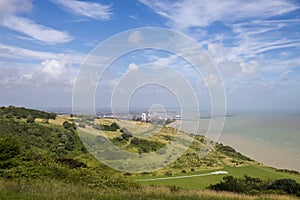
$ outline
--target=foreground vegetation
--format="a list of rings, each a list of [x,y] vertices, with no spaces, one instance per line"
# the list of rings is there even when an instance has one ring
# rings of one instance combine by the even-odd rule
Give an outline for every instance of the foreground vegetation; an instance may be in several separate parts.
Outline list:
[[[292,199],[299,195],[299,187],[300,177],[298,172],[286,170],[278,170],[266,167],[241,154],[228,146],[211,142],[205,144],[203,136],[197,136],[187,152],[172,164],[154,172],[134,174],[119,172],[107,167],[95,159],[84,147],[78,135],[77,129],[86,129],[95,130],[102,128],[109,139],[114,143],[122,148],[132,152],[145,153],[158,150],[171,141],[176,131],[169,127],[162,127],[159,133],[147,139],[141,139],[131,134],[130,129],[131,124],[127,124],[128,129],[119,129],[118,125],[112,120],[105,119],[86,120],[81,121],[78,128],[70,116],[58,116],[54,113],[48,113],[41,111],[10,106],[11,107],[0,107],[0,199],[142,199],[277,199]],[[227,175],[219,174],[210,176],[196,177],[158,181],[154,180],[141,182],[139,180],[152,178],[186,176],[212,172],[217,170],[222,170],[228,172],[231,178],[222,179]],[[245,190],[238,187],[234,187],[237,182],[240,187],[245,182],[243,178],[246,173],[248,178],[246,182],[252,180],[254,185],[265,184],[266,190],[260,190],[255,187]],[[215,148],[206,157],[199,159],[198,152],[203,145]],[[277,185],[286,185],[286,182],[278,184],[278,180],[286,179],[289,184],[294,184],[296,189],[292,193],[288,190],[291,186],[282,188]],[[139,124],[140,129],[145,133],[155,127],[150,124]],[[225,192],[214,192],[212,190],[221,191],[225,190],[238,193],[246,193],[252,195],[237,194]],[[277,194],[293,195],[295,196],[278,196]],[[273,192],[268,190],[274,190],[276,194],[267,194]],[[199,190],[209,187],[211,190]],[[278,186],[272,189],[272,184]]]
[[[209,188],[210,189],[218,191],[227,191],[239,193],[257,194],[266,193],[292,194],[298,196],[300,196],[300,184],[298,184],[295,180],[291,179],[278,179],[274,181],[268,180],[263,180],[259,178],[256,178],[245,175],[243,178],[235,178],[232,176],[225,176],[221,182],[216,184],[210,185]]]
[[[0,199],[11,199],[34,200],[43,200],[62,199],[66,200],[81,199],[120,199],[124,200],[141,199],[141,200],[146,199],[177,200],[186,199],[196,200],[200,199],[205,200],[237,200],[241,199],[258,200],[272,200],[270,199],[290,200],[297,199],[296,197],[283,195],[267,194],[257,196],[233,193],[229,192],[217,192],[209,190],[185,190],[172,186],[146,186],[125,190],[119,190],[112,188],[106,190],[102,189],[89,187],[76,184],[70,184],[53,179],[47,180],[40,180],[40,179],[33,181],[23,180],[8,180],[0,179]]]

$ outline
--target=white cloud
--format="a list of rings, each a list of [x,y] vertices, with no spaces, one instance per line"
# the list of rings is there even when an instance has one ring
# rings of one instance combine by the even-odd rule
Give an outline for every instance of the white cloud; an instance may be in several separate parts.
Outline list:
[[[42,72],[49,78],[54,79],[58,79],[64,74],[67,72],[69,67],[68,66],[64,61],[60,61],[53,59],[51,60],[46,60],[41,63],[42,68]]]
[[[42,51],[39,51],[28,49],[23,48],[9,45],[5,45],[0,43],[0,58],[11,59],[17,58],[18,59],[23,59],[33,61],[39,61],[49,59],[68,59],[72,60],[73,63],[77,64],[81,64],[85,57],[85,55],[77,53],[69,53],[71,54],[63,53],[58,53]]]
[[[222,62],[225,58],[228,59],[234,59],[233,57],[235,56],[231,55],[230,48],[226,48],[222,43],[208,43],[207,48],[209,55],[213,58],[216,63]]]
[[[11,15],[4,18],[1,23],[4,26],[12,30],[18,31],[39,41],[45,42],[51,44],[60,43],[64,43],[68,42],[72,40],[72,38],[67,32],[63,32],[52,29],[43,25],[37,24],[34,21],[21,17]]]
[[[253,60],[247,63],[242,63],[241,66],[242,70],[242,74],[247,75],[251,75],[257,72],[257,67],[258,69],[259,63],[256,61]]]
[[[289,72],[289,74],[291,70],[295,70],[299,68],[300,66],[300,57],[289,59],[281,59],[280,57],[272,59],[268,62],[263,63],[263,67],[261,70],[262,72],[267,73],[273,73],[284,74],[285,72]],[[276,63],[276,65],[273,64]]]
[[[241,55],[254,56],[260,53],[263,53],[272,50],[291,47],[295,47],[300,46],[300,40],[297,32],[289,31],[289,29],[300,25],[300,20],[257,20],[252,22],[244,23],[239,23],[231,25],[232,30],[236,34],[236,38],[238,41],[239,49],[235,50]]]
[[[225,1],[183,0],[179,1],[139,0],[144,4],[160,15],[168,19],[167,25],[172,28],[180,30],[199,40],[201,44],[206,45],[210,43],[221,42],[231,46],[230,55],[236,57],[242,56],[248,58],[255,57],[259,54],[267,52],[272,50],[300,46],[299,34],[296,31],[289,32],[289,28],[293,29],[300,25],[300,19],[269,20],[268,18],[275,16],[279,16],[297,10],[300,6],[292,1],[280,0],[267,1],[263,0],[247,1],[237,0]],[[215,22],[220,22],[229,29],[222,32],[217,32],[224,28],[217,29],[213,32],[207,31],[210,29],[203,30],[207,27]]]
[[[50,83],[53,83],[61,85],[61,89],[64,90],[65,86],[70,87],[74,83],[77,71],[77,70],[73,68],[71,63],[66,60],[60,59],[50,59],[42,61],[40,64],[34,64],[27,68],[21,67],[17,65],[17,67],[6,65],[8,66],[3,66],[0,62],[0,85],[7,87],[15,86],[15,87],[23,85],[30,85],[33,87],[42,87]]]
[[[138,68],[138,65],[134,63],[130,63],[128,66],[127,72],[128,70],[128,72],[134,70]]]
[[[214,86],[220,84],[219,80],[216,75],[212,74],[209,74],[206,78],[205,76],[205,81],[208,86]]]
[[[48,52],[36,51],[19,47],[9,45],[1,44],[0,45],[0,57],[5,58],[10,58],[29,59],[40,59],[55,58],[58,56],[57,54]]]
[[[236,49],[238,48],[230,48],[226,47],[221,43],[209,43],[207,46],[208,52],[211,57],[215,62],[222,73],[225,78],[236,76],[245,78],[245,76],[249,76],[254,74],[257,73],[257,68],[259,67],[259,63],[257,62],[258,61],[245,59],[237,54]]]
[[[16,73],[14,69],[10,68],[6,68],[0,67],[0,86],[3,85],[5,86],[6,85],[14,79],[13,77],[16,76]]]
[[[43,107],[48,106],[71,106],[73,81],[75,76],[72,71],[67,73],[67,76],[63,76],[59,79],[51,79],[44,74],[41,70],[41,66],[36,66],[28,68],[24,68],[24,66],[20,68],[16,68],[12,66],[6,67],[0,66],[0,85],[1,97],[0,102],[1,104],[29,106],[39,106]]]
[[[142,41],[143,37],[141,32],[139,31],[133,31],[128,37],[128,41],[133,44],[138,44]]]
[[[83,60],[85,56],[76,52],[72,53],[59,53],[39,51],[32,50],[18,47],[0,44],[0,92],[12,90],[11,91],[19,90],[19,88],[24,88],[23,92],[27,91],[27,94],[31,94],[33,90],[40,91],[46,88],[61,92],[68,91],[70,94],[77,72],[77,68]]]
[[[44,26],[45,25],[38,24],[31,20],[26,18],[17,16],[17,14],[25,12],[29,12],[32,8],[31,0],[0,0],[0,25],[15,31],[19,32],[36,40],[51,44],[61,43],[65,43],[71,41],[72,37],[66,32],[56,30],[52,28]]]
[[[4,16],[17,13],[29,12],[32,8],[32,4],[31,0],[0,0],[0,19]]]
[[[53,0],[51,1],[61,6],[65,9],[71,13],[79,16],[83,16],[91,18],[98,20],[108,20],[112,14],[111,7],[111,5],[103,5],[99,3],[91,2],[86,2],[75,0]]]
[[[267,18],[271,16],[280,15],[297,9],[298,8],[288,1],[282,0],[277,0],[267,1],[263,0],[249,1],[236,0],[226,1],[222,1],[190,0],[186,0],[174,2],[172,1],[148,0],[140,0],[140,2],[144,4],[153,10],[160,15],[169,19],[169,24],[174,28],[181,29],[193,27],[204,27],[209,25],[214,22],[218,21],[225,22],[233,22],[244,19],[248,19]]]
[[[178,64],[180,60],[181,62],[183,61],[178,59],[180,58],[176,55],[174,54],[172,55],[171,55],[167,57],[158,57],[154,60],[153,64],[154,63],[155,65],[167,67],[173,66],[177,63]]]

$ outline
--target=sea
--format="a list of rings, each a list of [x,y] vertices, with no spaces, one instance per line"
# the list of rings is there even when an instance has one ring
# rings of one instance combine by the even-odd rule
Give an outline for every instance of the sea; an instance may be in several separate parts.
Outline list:
[[[224,118],[225,122],[222,130],[215,133],[218,137],[214,137],[214,141],[234,147],[238,151],[247,156],[265,165],[282,169],[287,169],[300,171],[300,114],[285,112],[278,113],[274,112],[268,113],[262,113],[256,112],[254,113],[241,113],[229,115],[223,118],[219,116],[213,117],[205,117],[197,119],[188,119],[183,122],[189,125],[183,127],[182,131],[193,132],[197,134],[206,135],[209,125],[212,120],[220,121],[220,124]],[[197,132],[194,127],[198,125]]]

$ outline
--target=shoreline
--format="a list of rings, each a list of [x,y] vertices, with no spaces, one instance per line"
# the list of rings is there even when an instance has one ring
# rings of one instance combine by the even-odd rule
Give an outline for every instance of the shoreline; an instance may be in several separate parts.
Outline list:
[[[216,142],[231,146],[237,151],[266,166],[282,169],[294,170],[300,172],[300,150],[298,145],[300,136],[297,131],[300,123],[296,120],[287,122],[286,119],[282,119],[280,118],[275,120],[267,118],[262,120],[255,118],[254,119],[239,117],[226,119],[225,125],[220,136]],[[201,130],[193,134],[200,134],[205,136],[206,131],[205,130],[209,123],[209,119],[200,119],[200,126]],[[179,121],[178,125],[172,127],[186,132],[193,133],[191,130],[178,129]],[[197,121],[189,121],[191,127],[196,125]],[[285,124],[293,124],[293,129]]]
[[[176,126],[180,125],[181,121],[182,120],[176,120],[166,125],[166,127],[169,127],[176,128]]]

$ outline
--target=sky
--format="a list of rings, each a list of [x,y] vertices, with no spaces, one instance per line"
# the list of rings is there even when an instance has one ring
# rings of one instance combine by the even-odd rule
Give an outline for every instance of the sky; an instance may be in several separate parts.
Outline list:
[[[134,28],[151,27],[165,28],[183,33],[200,43],[216,65],[219,71],[225,87],[227,108],[234,110],[246,110],[250,109],[267,110],[300,110],[300,2],[296,0],[255,0],[251,1],[233,0],[229,1],[181,0],[177,1],[165,0],[128,0],[124,1],[94,0],[0,0],[0,104],[22,106],[37,108],[58,107],[71,107],[74,84],[82,64],[91,51],[99,44],[114,35]],[[132,53],[117,60],[113,63],[103,79],[103,83],[98,87],[97,106],[109,106],[111,92],[115,83],[124,73],[136,69],[141,65],[150,61],[157,64],[169,65],[183,71],[197,94],[203,107],[209,106],[209,95],[206,85],[214,82],[214,77],[209,77],[205,84],[201,78],[193,76],[184,62],[170,54],[145,50],[137,53]],[[158,86],[147,86],[142,90],[135,93],[130,101],[133,105],[142,106],[147,106],[159,104],[179,105],[172,93]],[[136,34],[132,36],[133,41],[139,39],[140,35]],[[155,74],[155,70],[148,72]]]

